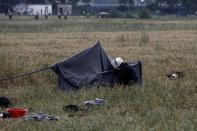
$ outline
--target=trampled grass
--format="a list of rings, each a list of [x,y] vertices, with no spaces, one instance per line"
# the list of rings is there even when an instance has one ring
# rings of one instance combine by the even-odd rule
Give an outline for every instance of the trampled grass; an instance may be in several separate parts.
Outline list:
[[[33,18],[19,17],[12,21],[8,21],[5,17],[0,20],[0,78],[10,76],[55,63],[63,59],[67,58],[92,45],[99,40],[107,53],[112,57],[121,56],[127,61],[136,61],[141,60],[143,63],[143,76],[144,84],[140,87],[137,86],[124,88],[120,86],[112,88],[106,87],[87,89],[83,89],[76,92],[63,92],[57,89],[57,85],[56,75],[50,70],[26,77],[0,83],[0,96],[6,96],[11,99],[13,99],[14,107],[24,107],[28,108],[29,112],[38,112],[40,111],[60,116],[60,121],[40,122],[5,119],[0,119],[0,124],[1,130],[63,130],[100,130],[129,130],[144,131],[148,130],[163,131],[170,130],[172,131],[197,130],[197,69],[197,29],[197,20],[140,20],[108,19],[109,20],[97,19],[71,18],[66,21],[63,20],[59,21],[54,17],[47,21],[43,19],[35,22]],[[84,100],[94,99],[95,98],[102,98],[107,100],[108,104],[98,107],[92,107],[87,113],[69,113],[62,110],[63,106],[69,104],[77,104],[81,105]],[[165,74],[172,70],[183,70],[185,73],[185,77],[177,81],[173,81],[166,78]]]

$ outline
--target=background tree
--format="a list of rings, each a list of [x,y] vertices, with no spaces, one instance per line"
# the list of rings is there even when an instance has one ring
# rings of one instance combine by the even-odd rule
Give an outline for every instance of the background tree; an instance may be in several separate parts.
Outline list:
[[[127,6],[127,9],[130,10],[130,6],[133,5],[134,1],[133,3],[133,0],[119,0],[120,5],[125,6]]]
[[[120,4],[131,5],[134,3],[133,0],[119,0],[119,2]]]
[[[0,12],[8,13],[7,12],[9,11],[7,10],[12,10],[12,6],[21,1],[19,0],[0,0]]]
[[[179,2],[181,0],[156,0],[156,3],[159,5],[164,2],[165,2],[170,5],[173,5]]]
[[[159,6],[158,6],[160,10],[161,6],[161,3],[165,2],[166,3],[169,5],[166,10],[165,12],[168,13],[175,13],[176,11],[175,5],[181,0],[157,0],[157,2]]]
[[[69,3],[74,7],[76,7],[76,4],[81,0],[69,0]]]
[[[189,11],[193,11],[197,10],[197,0],[181,0],[183,4],[183,5],[186,9],[189,14]]]
[[[90,2],[91,4],[92,0],[80,0],[85,3],[86,3],[86,4],[85,8],[86,12],[90,12]]]
[[[179,2],[179,0],[162,0],[165,1],[171,6],[173,6]]]
[[[83,0],[81,1],[87,4],[89,4],[93,1],[91,0]]]
[[[22,0],[25,2],[23,3],[36,4],[43,4],[47,1],[45,0]]]

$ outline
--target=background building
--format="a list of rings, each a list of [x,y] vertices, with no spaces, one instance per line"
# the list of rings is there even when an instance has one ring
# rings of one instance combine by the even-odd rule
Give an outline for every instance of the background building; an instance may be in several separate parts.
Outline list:
[[[61,4],[57,4],[57,10],[61,15],[68,14],[66,15],[71,15],[72,13],[72,6],[69,4],[59,3]]]
[[[22,15],[22,14],[27,15],[36,15],[38,13],[39,15],[43,15],[47,14],[48,15],[52,14],[52,4],[18,4],[20,5],[16,5],[13,9],[15,14]]]
[[[52,5],[50,4],[29,4],[28,3],[27,8],[26,12],[27,10],[27,15],[36,15],[38,13],[40,15],[46,15],[44,14],[51,15],[52,13]]]

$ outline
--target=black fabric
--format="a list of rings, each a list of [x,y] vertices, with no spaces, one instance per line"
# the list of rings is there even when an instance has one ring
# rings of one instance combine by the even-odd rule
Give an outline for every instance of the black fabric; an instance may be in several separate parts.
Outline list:
[[[98,43],[93,46],[93,47],[89,48],[70,58],[64,61],[58,63],[51,67],[51,68],[58,76],[59,86],[60,88],[65,90],[72,89],[78,89],[82,87],[86,87],[91,86],[91,87],[99,85],[103,85],[114,86],[119,80],[119,78],[114,70],[112,65],[111,64],[110,60],[105,52],[101,46],[99,42]],[[137,80],[136,81],[140,84],[141,80],[141,76],[142,75],[137,73],[141,73],[141,63],[137,62],[138,63],[129,63],[130,68],[136,73]]]
[[[142,62],[140,61],[136,61],[138,62],[130,62],[128,63],[130,67],[132,75],[131,74],[131,79],[133,83],[131,83],[134,84],[134,83],[137,84],[142,85],[143,84],[142,73]]]
[[[0,107],[7,107],[5,108],[10,107],[8,106],[12,104],[11,103],[9,99],[5,97],[0,97]]]
[[[9,115],[11,114],[7,112],[3,112],[3,118],[10,118],[11,116]]]
[[[79,111],[79,106],[77,105],[70,104],[65,106],[64,105],[63,110],[72,112],[76,112]]]
[[[119,82],[118,83],[122,85],[123,83],[124,87],[126,85],[132,85],[130,84],[135,83],[137,82],[137,78],[136,74],[133,69],[130,68],[129,64],[124,62],[124,63],[121,64],[117,70],[117,72],[116,70],[119,80]]]

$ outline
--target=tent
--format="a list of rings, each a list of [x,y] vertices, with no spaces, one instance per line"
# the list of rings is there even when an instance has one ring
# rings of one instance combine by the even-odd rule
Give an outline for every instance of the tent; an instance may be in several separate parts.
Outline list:
[[[87,49],[77,54],[66,60],[60,62],[52,66],[51,68],[58,76],[58,84],[60,89],[67,90],[79,89],[83,87],[92,87],[105,85],[106,86],[113,86],[118,83],[119,79],[116,72],[114,72],[113,67],[109,58],[101,46],[99,42],[97,42],[94,46]],[[142,84],[142,69],[141,62],[139,61],[137,62],[133,62],[129,63],[129,65],[134,74],[133,74],[137,79],[136,84]]]

